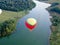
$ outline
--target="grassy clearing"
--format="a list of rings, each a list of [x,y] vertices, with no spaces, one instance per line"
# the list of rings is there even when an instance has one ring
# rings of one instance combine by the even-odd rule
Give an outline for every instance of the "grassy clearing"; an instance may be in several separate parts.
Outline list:
[[[27,11],[28,12],[24,11],[17,12],[7,11],[3,10],[2,14],[0,16],[0,22],[5,22],[3,21],[7,20],[18,17],[21,18],[22,17],[27,13],[29,12]]]

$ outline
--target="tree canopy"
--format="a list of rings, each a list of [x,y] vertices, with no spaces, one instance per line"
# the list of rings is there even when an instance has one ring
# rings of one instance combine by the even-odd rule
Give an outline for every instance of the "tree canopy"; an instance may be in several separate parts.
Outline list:
[[[20,11],[24,10],[31,9],[35,6],[35,3],[31,0],[0,0],[0,9],[13,11]]]

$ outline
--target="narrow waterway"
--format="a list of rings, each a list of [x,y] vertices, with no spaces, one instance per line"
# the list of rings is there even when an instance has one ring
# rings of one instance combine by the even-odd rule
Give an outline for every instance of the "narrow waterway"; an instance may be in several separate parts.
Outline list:
[[[38,1],[32,0],[36,3],[36,7],[32,9],[29,13],[30,14],[28,14],[19,20],[16,27],[16,31],[15,34],[12,35],[8,38],[6,37],[2,39],[0,39],[0,45],[49,45],[49,41],[50,31],[51,33],[50,27],[51,23],[49,17],[50,19],[50,15],[49,12],[45,9],[47,8],[51,5],[49,4],[43,3]],[[27,27],[26,29],[25,22],[28,18],[35,18],[37,21],[37,25],[35,29],[33,31],[29,31],[29,29]]]

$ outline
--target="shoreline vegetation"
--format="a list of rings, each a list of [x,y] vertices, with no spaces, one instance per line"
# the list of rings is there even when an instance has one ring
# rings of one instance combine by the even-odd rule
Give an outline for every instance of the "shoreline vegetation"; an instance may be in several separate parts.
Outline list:
[[[16,28],[16,24],[18,19],[22,18],[24,16],[29,13],[29,10],[30,10],[35,7],[35,3],[32,0],[26,0],[26,1],[21,0],[19,1],[19,0],[15,0],[14,2],[13,0],[9,1],[9,0],[2,1],[2,0],[0,1],[0,9],[2,9],[2,14],[0,14],[0,38],[8,36],[13,33],[14,31],[16,31],[15,27]],[[21,5],[20,4],[21,4]],[[20,5],[20,6],[19,6]]]
[[[52,4],[51,7],[50,6],[47,10],[51,13],[49,14],[53,17],[51,18],[50,19],[52,23],[51,28],[51,32],[50,41],[50,45],[60,45],[60,2],[59,1],[55,2],[57,1],[50,3]]]
[[[51,28],[51,32],[50,41],[50,45],[60,45],[60,0],[56,1],[58,0],[50,0],[46,1],[46,3],[50,3],[52,5],[48,8],[47,9],[49,12],[51,17],[52,16],[52,18],[50,18],[50,19],[52,23],[51,27],[49,28]]]
[[[15,27],[16,29],[16,24],[18,20],[19,19],[23,17],[24,16],[29,13],[27,9],[27,11],[15,12],[3,10],[1,15],[0,16],[0,38],[8,36],[14,32],[15,31],[16,31]]]
[[[60,45],[60,0],[46,0],[48,1],[44,0],[41,2],[50,3],[52,5],[48,8],[47,9],[49,12],[51,17],[52,16],[52,18],[50,18],[50,19],[52,23],[51,27],[50,25],[51,30],[50,41],[50,45]]]

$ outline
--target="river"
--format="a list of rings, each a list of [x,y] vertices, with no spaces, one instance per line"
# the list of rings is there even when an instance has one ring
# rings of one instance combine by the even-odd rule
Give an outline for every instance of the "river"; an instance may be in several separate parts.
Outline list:
[[[31,10],[30,10],[29,14],[28,14],[22,18],[18,20],[16,28],[16,32],[10,36],[9,37],[9,38],[6,37],[2,39],[0,39],[0,45],[49,45],[49,37],[51,32],[50,27],[51,23],[49,17],[50,19],[50,15],[49,12],[45,9],[47,8],[51,5],[50,4],[44,3],[38,1],[32,0],[36,3],[36,7]],[[37,24],[36,28],[32,31],[28,31],[30,30],[27,28],[26,29],[25,22],[28,18],[35,18],[37,20]]]

